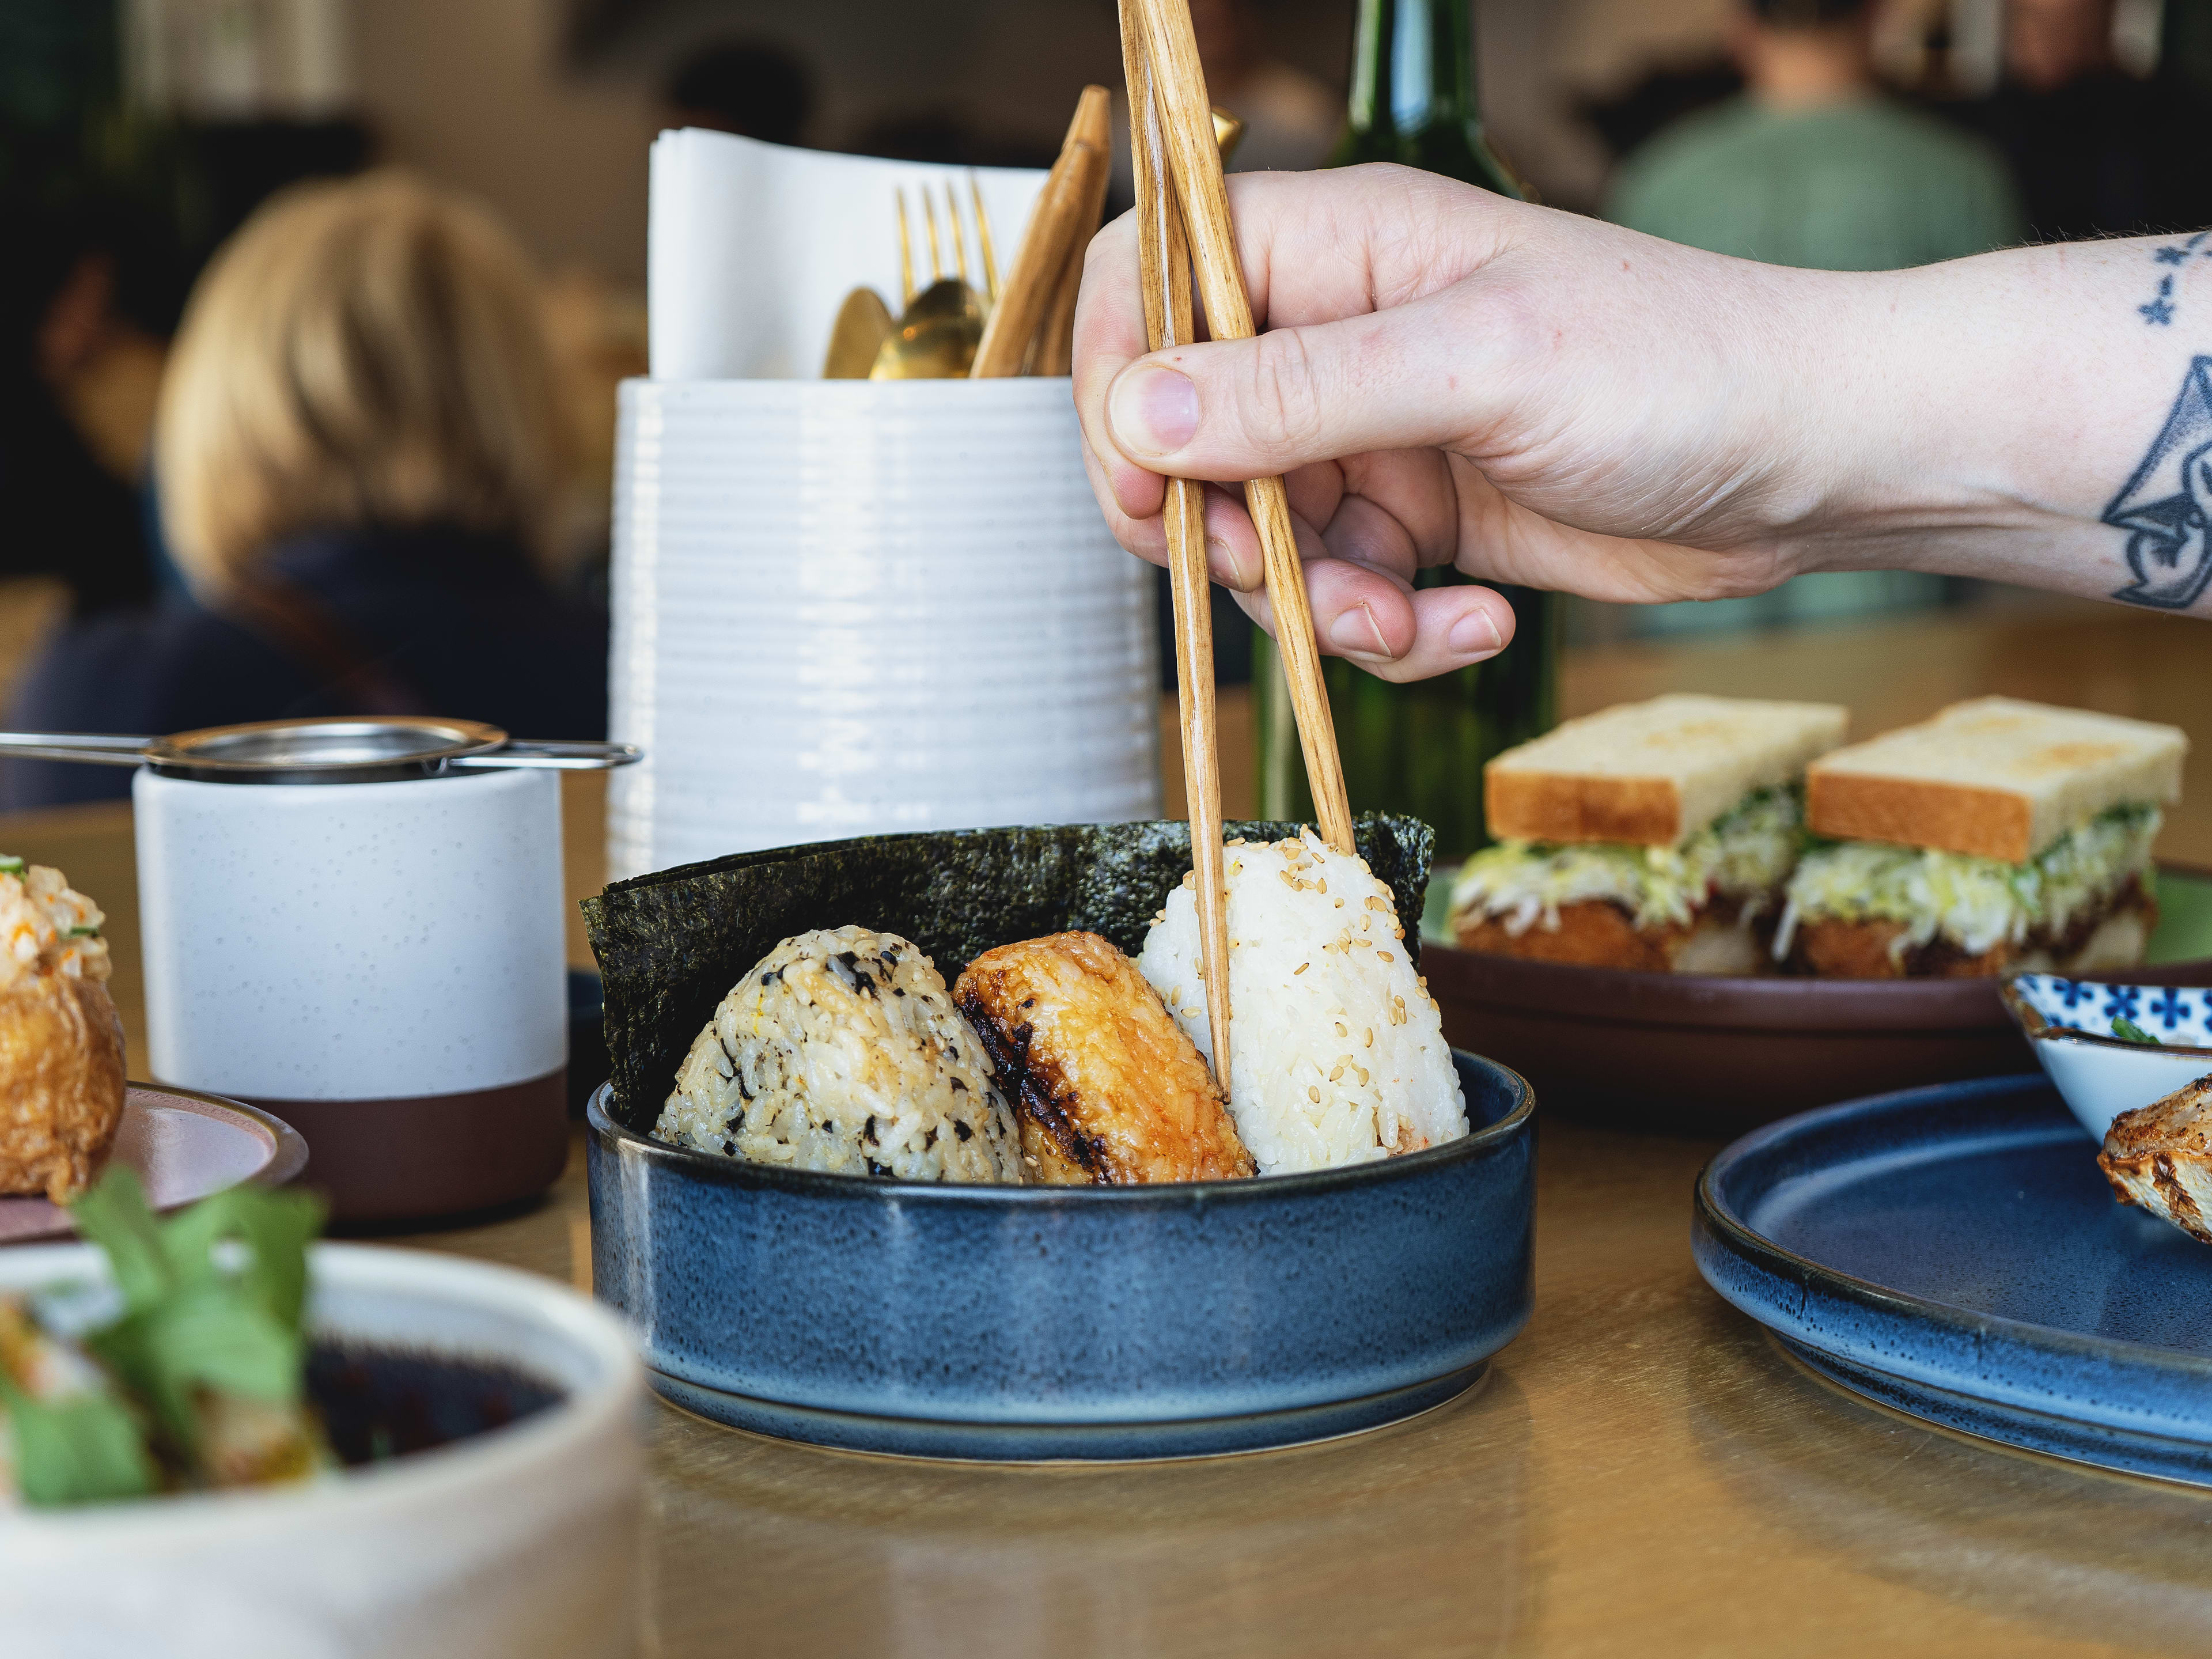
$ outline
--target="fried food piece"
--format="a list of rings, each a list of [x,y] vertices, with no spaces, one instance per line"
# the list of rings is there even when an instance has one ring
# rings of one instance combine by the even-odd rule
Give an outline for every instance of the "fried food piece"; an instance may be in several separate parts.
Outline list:
[[[1754,975],[1771,969],[1764,942],[1771,936],[1771,926],[1759,927],[1740,920],[1741,906],[1725,900],[1717,901],[1688,923],[1664,923],[1639,929],[1628,908],[1610,900],[1592,898],[1559,906],[1556,929],[1540,921],[1515,934],[1497,917],[1462,917],[1455,924],[1455,943],[1468,951],[1571,965],[1646,971]]]
[[[953,998],[990,1053],[1001,1086],[1013,1103],[1029,1180],[1045,1184],[1138,1184],[1248,1177],[1255,1167],[1202,1056],[1128,957],[1096,933],[1076,932],[998,947],[972,961],[956,984]]]
[[[0,1194],[42,1193],[58,1204],[88,1185],[108,1153],[120,1121],[125,1097],[124,1033],[106,984],[85,978],[55,975],[25,976],[0,994]]]
[[[1793,939],[1789,966],[1827,979],[1990,978],[2025,971],[2053,971],[2070,975],[2094,974],[2138,965],[2158,921],[2155,899],[2132,878],[2106,904],[2071,921],[2063,938],[2032,938],[2019,944],[2002,942],[1972,956],[1941,937],[1900,952],[1892,947],[1906,929],[1903,922],[1880,919],[1853,921],[1827,916],[1800,923]]]
[[[2212,1077],[2207,1077],[2145,1107],[2120,1115],[2109,1127],[2097,1160],[2121,1202],[2142,1206],[2202,1242],[2212,1243]]]

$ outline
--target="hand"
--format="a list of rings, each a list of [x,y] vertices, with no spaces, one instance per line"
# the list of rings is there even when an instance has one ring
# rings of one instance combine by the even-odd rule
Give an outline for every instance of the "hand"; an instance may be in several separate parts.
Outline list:
[[[1728,260],[1401,167],[1367,167],[1308,174],[1243,173],[1228,182],[1259,337],[1146,354],[1133,215],[1109,226],[1091,242],[1076,324],[1074,387],[1094,489],[1116,538],[1133,554],[1164,563],[1162,474],[1219,481],[1285,474],[1321,646],[1389,680],[1418,679],[1485,659],[1510,639],[1514,618],[1502,597],[1482,587],[1413,588],[1419,568],[1449,564],[1479,578],[1635,603],[1764,592],[1805,565],[1802,539],[1784,533],[1816,518],[1836,443],[1808,417],[1784,368],[1803,369],[1805,329],[1864,299],[1870,282]],[[1209,487],[1206,519],[1209,568],[1261,626],[1271,627],[1255,533],[1233,490]]]

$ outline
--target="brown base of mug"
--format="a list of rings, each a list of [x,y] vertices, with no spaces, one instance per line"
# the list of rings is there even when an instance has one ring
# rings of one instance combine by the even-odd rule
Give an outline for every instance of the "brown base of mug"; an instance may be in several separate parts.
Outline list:
[[[331,1223],[340,1227],[421,1221],[497,1207],[536,1196],[559,1179],[570,1144],[564,1066],[537,1079],[501,1087],[435,1096],[351,1100],[247,1099],[296,1129],[308,1145],[308,1162],[298,1184],[323,1192],[331,1205]]]

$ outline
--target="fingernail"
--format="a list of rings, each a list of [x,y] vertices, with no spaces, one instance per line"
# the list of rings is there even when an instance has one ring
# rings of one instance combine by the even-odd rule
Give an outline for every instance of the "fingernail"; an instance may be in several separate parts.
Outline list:
[[[1217,579],[1239,592],[1251,591],[1257,584],[1255,575],[1248,573],[1237,559],[1231,544],[1222,538],[1207,538],[1206,547],[1209,571]]]
[[[1455,654],[1468,657],[1489,656],[1502,649],[1504,642],[1498,630],[1485,609],[1479,608],[1466,614],[1455,623],[1448,637],[1449,646]]]
[[[1355,610],[1345,611],[1329,626],[1329,642],[1341,653],[1390,659],[1393,655],[1369,607],[1364,603]]]
[[[1199,421],[1199,401],[1194,384],[1181,373],[1149,364],[1124,371],[1109,392],[1109,416],[1110,429],[1125,453],[1133,456],[1158,456],[1180,449],[1193,436]]]

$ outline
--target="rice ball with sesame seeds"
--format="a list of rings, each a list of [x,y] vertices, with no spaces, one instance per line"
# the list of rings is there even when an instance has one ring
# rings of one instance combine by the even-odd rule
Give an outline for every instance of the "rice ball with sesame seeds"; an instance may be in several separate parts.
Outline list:
[[[1017,1131],[986,1051],[957,1008],[929,957],[904,938],[849,926],[787,938],[760,961],[725,997],[684,1060],[653,1133],[660,1139],[702,1152],[794,1169],[921,1182],[1018,1183],[1021,1168]]]
[[[1231,841],[1225,849],[1231,1003],[1231,1113],[1262,1176],[1319,1170],[1417,1150],[1468,1133],[1464,1098],[1441,1027],[1441,1016],[1407,953],[1390,890],[1358,859],[1334,852],[1309,829],[1296,838],[1265,844]],[[1194,879],[1186,878],[1149,932],[1138,966],[1210,1062],[1215,1058],[1206,1003]]]

